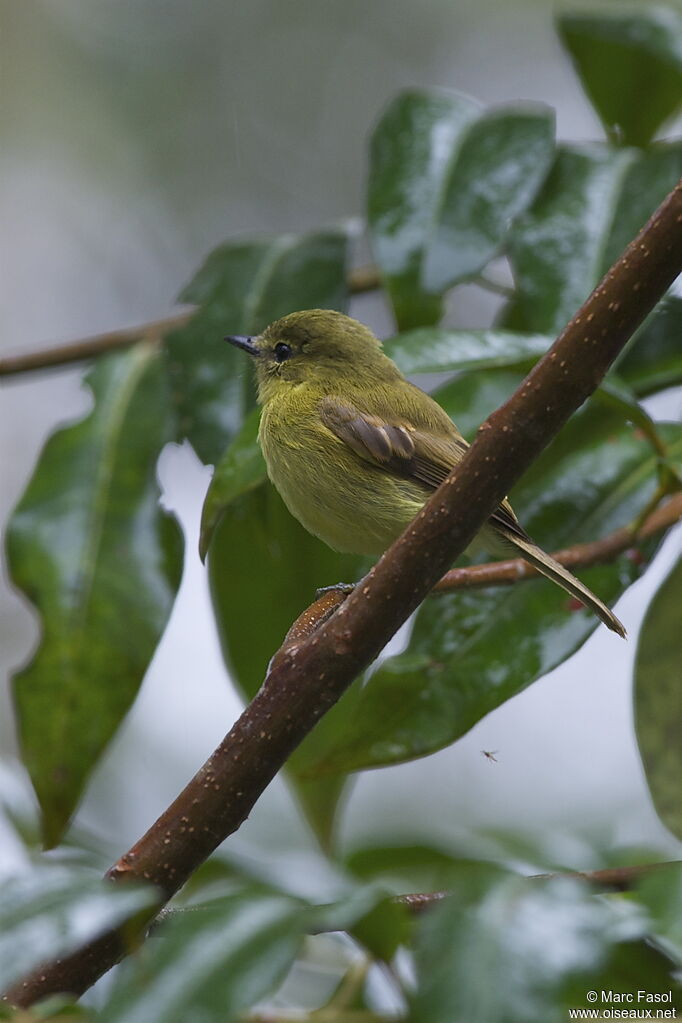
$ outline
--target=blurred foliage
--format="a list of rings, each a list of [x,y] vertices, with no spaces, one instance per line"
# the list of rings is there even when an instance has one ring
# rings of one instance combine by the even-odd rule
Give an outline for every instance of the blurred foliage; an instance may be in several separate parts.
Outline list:
[[[639,635],[635,666],[635,719],[639,749],[657,810],[663,821],[678,837],[682,837],[682,803],[680,799],[679,780],[682,773],[682,660],[680,654],[680,609],[682,605],[682,557],[677,562],[651,601]]]
[[[454,741],[486,714],[575,653],[598,623],[543,580],[502,590],[450,593],[422,605],[405,650],[357,682],[300,747],[287,766],[287,777],[336,873],[327,906],[294,898],[281,881],[257,885],[255,868],[214,860],[197,873],[179,905],[103,990],[94,1009],[52,999],[31,1012],[0,1011],[14,1020],[90,1018],[115,1023],[268,1019],[295,1011],[313,1023],[365,1023],[390,1017],[429,1023],[549,1023],[586,1004],[587,991],[672,993],[670,1005],[681,1005],[672,975],[682,967],[680,869],[654,871],[629,895],[596,895],[578,881],[524,879],[500,865],[460,859],[429,843],[337,852],[335,830],[348,771],[420,757]],[[208,553],[211,593],[223,654],[239,692],[250,699],[289,626],[319,585],[357,579],[367,566],[329,551],[292,519],[264,476],[253,383],[241,355],[222,341],[224,333],[253,333],[290,310],[314,306],[347,308],[348,235],[341,229],[226,243],[210,255],[180,298],[197,306],[187,325],[164,340],[161,357],[151,342],[100,359],[88,375],[93,411],[49,438],[8,530],[7,553],[11,576],[41,617],[41,643],[13,683],[24,760],[40,803],[46,845],[60,841],[102,751],[131,706],[165,626],[180,579],[182,548],[176,522],[160,505],[154,467],[168,439],[188,438],[201,458],[216,465],[202,518],[201,555]],[[654,138],[681,100],[682,20],[675,9],[561,15],[558,30],[608,136],[589,145],[555,144],[553,112],[527,103],[484,109],[468,97],[423,88],[398,95],[379,119],[371,142],[366,227],[399,333],[385,347],[406,373],[446,373],[436,397],[468,436],[504,400],[682,173],[682,143]],[[546,548],[598,537],[634,521],[664,487],[675,488],[682,461],[682,427],[653,421],[638,401],[682,382],[680,298],[668,296],[640,328],[602,388],[540,457],[512,495],[522,520]],[[14,982],[28,970],[148,908],[154,896],[143,889],[102,885],[85,866],[33,866],[0,888],[0,985]],[[653,801],[666,824],[680,834],[680,564],[653,597],[640,637],[636,663],[636,726]],[[489,263],[506,256],[515,280],[496,322],[477,330],[454,330],[442,321],[448,292],[463,281],[490,286]],[[659,541],[651,539],[626,556],[584,572],[588,585],[612,603],[645,571]],[[450,893],[420,919],[389,895],[422,888]],[[306,975],[327,971],[326,996],[302,982],[292,997],[284,977]]]

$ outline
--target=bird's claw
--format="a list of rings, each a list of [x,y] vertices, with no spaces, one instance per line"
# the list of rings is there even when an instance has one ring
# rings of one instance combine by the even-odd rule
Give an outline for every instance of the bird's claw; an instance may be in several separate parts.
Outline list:
[[[347,595],[351,593],[356,587],[357,583],[349,584],[351,583],[339,583],[319,588],[316,591],[316,599],[318,599],[326,593],[336,591],[341,592]]]

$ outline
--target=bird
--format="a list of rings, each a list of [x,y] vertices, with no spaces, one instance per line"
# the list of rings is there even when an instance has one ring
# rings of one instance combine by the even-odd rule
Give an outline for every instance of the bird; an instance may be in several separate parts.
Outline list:
[[[428,499],[463,457],[469,445],[445,411],[431,396],[406,379],[368,326],[335,310],[313,309],[294,312],[279,318],[256,336],[229,335],[224,339],[249,354],[254,360],[259,404],[262,408],[258,437],[270,479],[292,514],[308,530],[336,551],[379,556],[406,529]],[[477,536],[491,553],[522,558],[598,616],[609,629],[624,637],[625,629],[613,612],[585,585],[536,544],[520,524],[508,500],[504,499]]]

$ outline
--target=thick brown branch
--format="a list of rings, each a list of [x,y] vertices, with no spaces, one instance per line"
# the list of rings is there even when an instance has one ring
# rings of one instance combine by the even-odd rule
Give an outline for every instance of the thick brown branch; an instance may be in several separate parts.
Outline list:
[[[169,808],[130,851],[108,872],[111,880],[148,879],[169,898],[224,839],[240,826],[261,794],[294,749],[374,658],[474,537],[508,491],[596,386],[635,329],[682,270],[682,185],[681,181],[508,402],[483,425],[469,451],[403,534],[328,620],[312,635],[292,643],[276,658],[262,687],[215,752]],[[60,990],[80,994],[114,963],[121,950],[113,946],[93,956],[90,945],[57,964],[46,964],[9,993],[10,1000],[25,1006]]]
[[[0,358],[0,376],[14,376],[28,372],[65,366],[105,354],[110,351],[131,346],[145,339],[158,339],[187,324],[194,312],[194,308],[189,308],[174,315],[134,327],[116,330],[84,338],[62,345],[54,346],[22,354]],[[351,293],[358,293],[373,290],[379,286],[380,279],[376,267],[370,266],[357,268],[351,271],[348,278],[348,286]]]

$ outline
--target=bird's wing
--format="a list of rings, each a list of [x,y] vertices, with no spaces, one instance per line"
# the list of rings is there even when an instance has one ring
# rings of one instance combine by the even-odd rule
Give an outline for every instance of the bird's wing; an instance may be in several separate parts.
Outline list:
[[[452,424],[452,430],[434,429],[432,425],[421,427],[415,426],[406,416],[378,415],[360,410],[357,406],[334,396],[327,396],[321,401],[320,414],[323,424],[360,457],[375,466],[418,483],[427,490],[435,490],[460,460],[469,446]],[[502,536],[527,540],[528,536],[519,523],[508,500],[504,500],[491,517],[490,524],[496,527]]]
[[[320,414],[323,424],[360,457],[374,466],[419,483],[426,489],[436,489],[461,458],[468,445],[452,428],[451,434],[417,427],[404,416],[378,415],[361,410],[356,405],[333,396],[326,396],[320,404]]]

